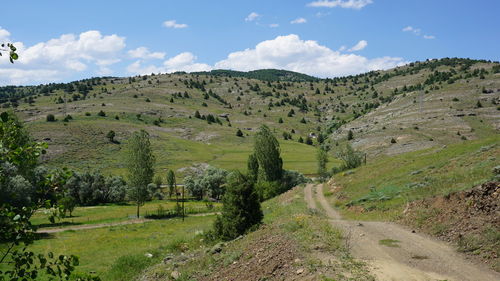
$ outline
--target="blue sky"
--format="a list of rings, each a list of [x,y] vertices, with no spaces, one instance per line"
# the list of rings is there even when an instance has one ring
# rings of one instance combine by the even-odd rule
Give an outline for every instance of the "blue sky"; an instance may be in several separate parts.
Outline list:
[[[463,57],[499,61],[500,47],[500,0],[466,0],[325,0],[209,1],[205,0],[159,1],[49,1],[33,0],[16,3],[17,7],[0,16],[0,42],[14,42],[19,49],[20,59],[12,66],[4,57],[0,61],[0,85],[17,84],[25,85],[53,82],[62,82],[104,75],[125,76],[163,72],[208,70],[219,68],[246,70],[265,68],[287,69],[321,77],[331,77],[393,67],[411,61],[445,57]]]

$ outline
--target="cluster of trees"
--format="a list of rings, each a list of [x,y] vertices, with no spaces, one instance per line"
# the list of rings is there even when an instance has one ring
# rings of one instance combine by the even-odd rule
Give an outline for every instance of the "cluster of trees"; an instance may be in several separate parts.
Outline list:
[[[127,184],[123,178],[119,176],[112,176],[106,177],[98,172],[88,172],[80,173],[74,172],[73,174],[66,183],[65,187],[66,191],[66,196],[71,198],[77,206],[89,206],[107,203],[114,203],[125,202],[128,189]]]
[[[304,176],[297,172],[291,171],[287,171],[283,169],[283,161],[280,154],[280,147],[278,142],[267,125],[262,125],[255,136],[254,152],[249,157],[247,162],[249,174],[249,178],[255,182],[257,192],[259,196],[260,200],[266,200],[288,190],[294,186],[306,182],[307,180]]]
[[[199,169],[184,178],[184,183],[185,187],[190,193],[193,196],[200,200],[206,197],[211,198],[218,200],[222,198],[225,190],[224,187],[227,181],[228,171],[215,167],[209,166],[205,169]]]
[[[63,255],[55,256],[50,252],[46,254],[35,253],[28,248],[34,241],[37,227],[31,224],[30,219],[39,208],[49,208],[58,209],[62,208],[60,202],[64,196],[64,184],[70,174],[65,171],[58,170],[52,171],[39,166],[38,161],[40,155],[44,153],[47,147],[45,143],[34,142],[13,113],[3,112],[0,116],[0,195],[0,243],[2,247],[0,254],[0,279],[5,280],[37,280],[42,271],[54,279],[67,280],[71,275],[78,263],[78,258],[74,256],[67,256]],[[77,278],[77,280],[99,280],[98,277],[85,276]],[[53,222],[60,212],[54,212],[50,218]]]

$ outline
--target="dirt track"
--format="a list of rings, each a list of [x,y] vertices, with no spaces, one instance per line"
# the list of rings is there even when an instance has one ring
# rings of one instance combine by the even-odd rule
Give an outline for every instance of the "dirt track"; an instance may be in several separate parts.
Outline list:
[[[56,233],[71,230],[75,231],[78,230],[92,229],[108,227],[124,225],[135,224],[147,222],[154,221],[154,219],[150,219],[138,218],[140,219],[136,219],[111,223],[92,224],[60,228],[44,228],[37,230],[37,233]],[[220,214],[216,212],[214,213],[208,213],[194,214],[188,215],[185,217],[192,216],[206,216]]]
[[[484,281],[490,281],[500,280],[500,274],[493,271],[482,265],[476,264],[470,261],[446,244],[421,234],[412,232],[394,223],[382,222],[363,222],[342,220],[339,214],[329,204],[323,194],[323,185],[316,185],[308,184],[305,189],[305,198],[309,208],[316,209],[316,199],[330,219],[332,224],[343,229],[351,247],[351,252],[355,258],[365,261],[369,266],[372,273],[378,280],[387,281],[394,280],[415,281],[427,280]],[[381,245],[379,241],[386,239],[398,240],[388,246]]]

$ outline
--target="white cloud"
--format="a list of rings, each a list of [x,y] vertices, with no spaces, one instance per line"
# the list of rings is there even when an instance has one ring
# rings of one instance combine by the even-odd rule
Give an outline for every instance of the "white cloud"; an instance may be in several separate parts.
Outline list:
[[[368,44],[366,40],[362,40],[360,41],[354,46],[347,51],[350,51],[351,52],[363,50]]]
[[[216,69],[231,69],[245,71],[268,68],[284,69],[304,73],[321,77],[330,77],[362,73],[367,71],[391,68],[405,63],[402,58],[394,57],[385,57],[370,59],[362,56],[351,54],[343,54],[337,51],[332,50],[325,46],[319,45],[316,41],[308,40],[301,40],[298,35],[292,34],[285,36],[279,36],[274,39],[261,42],[251,49],[230,53],[227,58],[214,64]]]
[[[170,73],[180,71],[190,72],[203,71],[209,71],[213,68],[210,65],[196,62],[197,58],[196,56],[189,52],[184,52],[175,56],[164,61],[162,66],[148,65],[144,66],[142,60],[138,60],[131,64],[127,68],[127,72],[134,74],[142,74],[140,75],[155,73]]]
[[[367,5],[371,4],[374,2],[371,0],[319,0],[317,1],[311,2],[307,4],[307,6],[312,7],[322,7],[331,8],[338,7],[350,9],[361,9]]]
[[[421,31],[421,29],[412,27],[413,26],[408,26],[402,29],[403,32],[410,32],[415,34],[416,35],[420,35]]]
[[[163,25],[168,28],[172,28],[177,29],[186,28],[189,26],[186,24],[181,24],[176,22],[176,20],[168,20],[164,22]]]
[[[120,61],[120,53],[125,47],[125,38],[115,34],[111,35],[102,35],[99,31],[91,30],[78,35],[70,34],[64,34],[57,38],[38,43],[32,46],[26,46],[21,42],[13,42],[16,47],[19,58],[14,64],[10,64],[5,56],[1,57],[0,62],[0,84],[5,84],[35,82],[50,82],[59,81],[78,73],[89,69],[89,67],[98,66],[102,67],[111,65]],[[8,31],[1,29],[0,33],[4,37],[10,35]]]
[[[5,29],[4,30],[1,26],[0,29],[0,44],[3,43],[7,43],[9,40],[10,32]]]
[[[245,21],[250,22],[255,20],[259,18],[260,17],[262,16],[258,14],[259,13],[253,12],[249,14],[245,19]]]
[[[128,55],[132,58],[145,59],[164,59],[165,55],[165,53],[163,52],[151,52],[145,47],[138,47],[137,49],[131,50],[128,51]]]
[[[280,27],[279,26],[279,24],[275,23],[271,24],[269,24],[269,27],[274,28]]]
[[[421,35],[422,33],[421,29],[410,26],[408,26],[402,29],[403,32],[410,32],[417,36],[422,36],[422,38],[429,40],[431,40],[437,38],[433,35],[426,35],[428,34]]]
[[[298,18],[294,20],[293,20],[289,23],[294,24],[302,24],[307,22],[308,21],[304,18],[300,17],[301,18]]]

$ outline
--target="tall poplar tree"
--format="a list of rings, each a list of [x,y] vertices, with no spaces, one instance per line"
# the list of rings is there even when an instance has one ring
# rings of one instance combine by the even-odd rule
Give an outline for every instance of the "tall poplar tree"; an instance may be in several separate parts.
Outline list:
[[[134,133],[128,144],[127,159],[126,164],[128,172],[129,188],[129,198],[137,204],[137,217],[139,217],[139,209],[149,197],[149,192],[147,188],[148,184],[152,183],[154,174],[154,164],[155,158],[152,151],[149,135],[145,130],[141,130]]]
[[[270,130],[266,125],[262,125],[256,135],[254,149],[256,157],[258,161],[259,167],[262,171],[264,176],[264,180],[272,182],[281,180],[283,176],[283,163],[282,159],[280,155],[280,150],[279,143]]]

